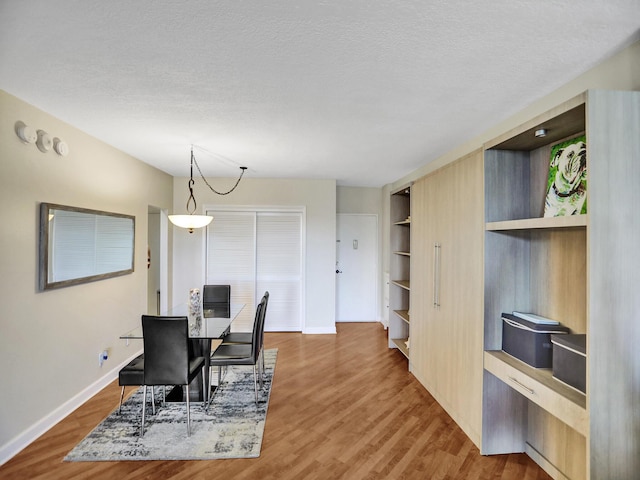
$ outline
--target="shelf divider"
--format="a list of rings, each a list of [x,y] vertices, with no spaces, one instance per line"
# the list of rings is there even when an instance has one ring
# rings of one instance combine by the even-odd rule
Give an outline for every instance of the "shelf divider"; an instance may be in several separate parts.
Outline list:
[[[490,231],[518,230],[529,229],[564,228],[582,227],[586,227],[588,218],[587,215],[571,215],[573,216],[550,217],[535,218],[490,222],[486,223],[485,230]]]

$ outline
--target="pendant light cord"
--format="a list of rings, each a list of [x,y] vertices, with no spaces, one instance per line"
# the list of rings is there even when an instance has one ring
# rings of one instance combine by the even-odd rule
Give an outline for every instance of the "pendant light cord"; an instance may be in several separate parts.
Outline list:
[[[208,182],[202,173],[193,153],[193,146],[191,152],[191,179],[189,182],[189,188],[191,192],[191,196],[187,204],[187,207],[192,198],[195,206],[195,198],[193,198],[193,193],[192,186],[194,182],[193,177],[193,164],[195,164],[198,171],[201,177],[204,182],[210,189],[214,193],[220,195],[227,195],[234,191],[238,185],[244,174],[247,168],[248,167],[240,167],[241,173],[239,177],[233,187],[229,190],[225,192],[220,192],[214,189]]]

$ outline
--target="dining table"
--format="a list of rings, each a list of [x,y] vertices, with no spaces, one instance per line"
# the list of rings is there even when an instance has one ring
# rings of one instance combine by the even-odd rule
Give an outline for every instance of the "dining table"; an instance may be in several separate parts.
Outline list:
[[[210,360],[213,342],[221,339],[230,331],[231,325],[245,306],[245,304],[239,303],[203,308],[201,317],[199,322],[188,314],[188,305],[184,303],[176,306],[162,313],[161,316],[187,317],[189,321],[189,335],[194,355],[204,357],[205,361],[203,378],[194,380],[196,388],[191,389],[196,396],[195,400],[208,401],[211,394],[210,377]],[[126,340],[128,346],[130,341],[143,339],[143,332],[141,323],[118,338]]]

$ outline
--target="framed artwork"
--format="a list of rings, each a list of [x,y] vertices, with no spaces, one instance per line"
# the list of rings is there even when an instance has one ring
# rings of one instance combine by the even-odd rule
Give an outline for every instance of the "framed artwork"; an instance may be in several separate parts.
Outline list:
[[[547,194],[545,200],[544,217],[551,217],[586,214],[587,208],[586,196],[587,180],[586,147],[586,137],[583,135],[555,145],[551,148],[550,161],[550,167],[547,186]]]

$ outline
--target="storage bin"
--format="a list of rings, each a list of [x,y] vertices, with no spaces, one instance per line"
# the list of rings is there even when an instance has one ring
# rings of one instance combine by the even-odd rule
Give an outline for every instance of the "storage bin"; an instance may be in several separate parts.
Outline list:
[[[586,394],[586,334],[570,334],[568,335],[551,335],[551,339],[553,346],[553,354],[552,367],[553,377]]]
[[[503,323],[502,350],[511,355],[536,368],[552,368],[552,360],[553,350],[550,338],[551,333],[560,335],[569,333],[569,329],[561,325],[538,324],[515,316],[511,314],[503,313],[502,316]]]

